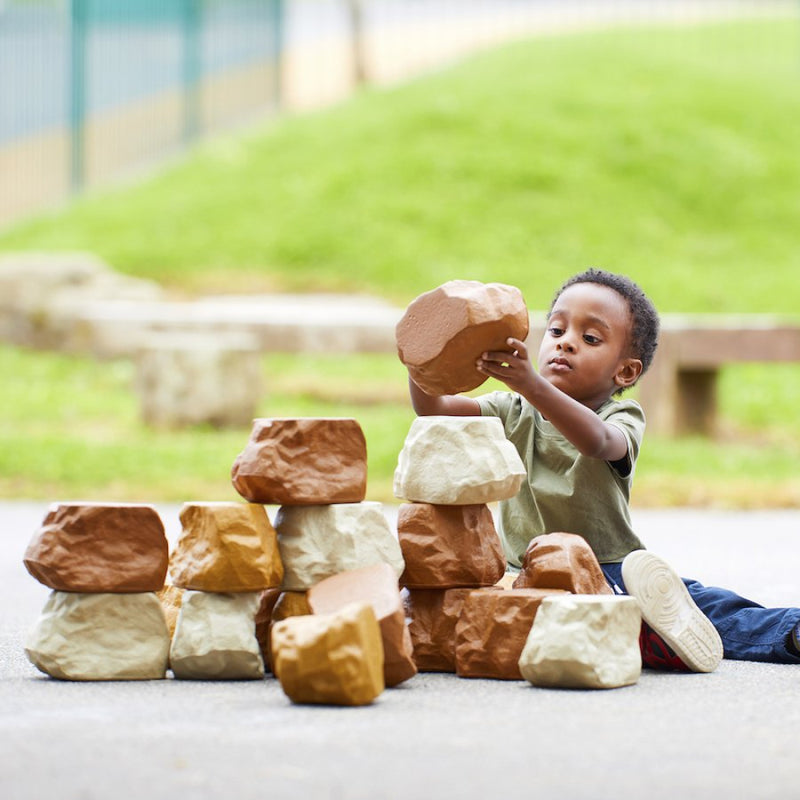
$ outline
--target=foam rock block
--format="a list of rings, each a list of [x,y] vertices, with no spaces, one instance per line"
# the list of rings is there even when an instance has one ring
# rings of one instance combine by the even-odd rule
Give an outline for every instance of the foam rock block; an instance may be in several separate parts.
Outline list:
[[[398,538],[406,566],[399,583],[410,588],[435,588],[492,586],[503,576],[506,562],[491,512],[486,504],[455,506],[434,505],[426,503],[411,503],[399,506],[397,523]]]
[[[283,566],[280,559],[276,533],[263,506],[250,503],[227,502],[185,503],[180,512],[182,531],[170,559],[170,571],[174,585],[187,589],[218,593],[251,592],[280,586],[283,578]]]
[[[412,423],[399,456],[394,476],[394,495],[409,501],[448,505],[466,505],[487,503],[512,497],[517,493],[527,473],[513,444],[506,439],[501,421],[494,417],[467,417],[427,416],[416,418]]]
[[[166,674],[170,641],[169,632],[160,601],[155,593],[78,593],[54,591],[50,595],[37,622],[27,638],[25,651],[29,659],[38,669],[54,678],[79,681],[144,680],[163,679]]]
[[[85,593],[142,593],[158,591],[164,584],[168,562],[168,545],[162,521],[155,509],[147,505],[124,504],[75,503],[71,504],[54,504],[48,511],[40,528],[33,537],[24,554],[24,563],[29,573],[43,584],[55,590]]]
[[[191,591],[185,591],[170,652],[170,666],[175,677],[183,679],[258,679],[264,676],[264,664],[255,634],[255,616],[260,602],[260,592],[226,594]]]
[[[513,588],[542,588],[561,589],[577,594],[613,594],[594,553],[584,538],[574,534],[557,532],[538,536],[532,539],[524,555],[520,574],[513,584]]]
[[[184,590],[169,583],[156,593],[162,606],[169,631],[170,639],[174,634],[182,601]]]
[[[413,657],[413,645],[406,621],[396,573],[388,564],[383,563],[340,573],[323,580],[309,590],[308,601],[313,613],[333,613],[352,603],[370,603],[380,626],[384,655],[384,677],[386,686],[392,687],[414,676],[417,670]]]
[[[273,625],[271,645],[273,656],[273,668],[284,692],[294,703],[323,704],[354,706],[371,704],[384,690],[382,638],[371,604],[349,604],[333,614],[290,617]]]
[[[255,616],[255,633],[266,671],[271,669],[271,657],[269,644],[273,610],[281,594],[280,590],[275,588],[262,591],[259,595],[259,604]]]
[[[452,673],[456,672],[455,653],[456,627],[465,598],[472,591],[500,591],[492,587],[485,589],[464,588],[438,589],[404,589],[401,594],[413,647],[413,658],[419,672],[447,672]]]
[[[542,600],[519,660],[520,672],[525,679],[538,686],[573,688],[616,688],[636,683],[642,671],[639,641],[641,618],[638,604],[634,597],[607,595],[563,595]]]
[[[528,589],[513,589],[502,591],[472,591],[465,597],[456,628],[456,644],[455,649],[456,673],[461,677],[521,680],[522,676],[519,667],[519,659],[541,602],[550,594],[559,594],[558,590]]]
[[[399,578],[404,568],[404,562],[396,534],[392,530],[379,502],[365,501],[360,503],[313,506],[282,506],[276,514],[274,522],[284,569],[283,589],[304,592],[320,581],[337,573],[382,562],[390,564]]]
[[[366,441],[360,425],[355,419],[343,418],[259,418],[254,421],[249,441],[233,463],[231,474],[233,485],[237,492],[250,502],[279,505],[307,505],[360,502],[365,499],[367,474]]]
[[[515,287],[498,283],[485,284],[469,280],[453,280],[419,296],[411,303],[397,325],[395,333],[399,358],[406,366],[412,379],[427,393],[433,395],[455,394],[473,389],[481,385],[488,378],[476,369],[476,362],[483,351],[507,349],[506,341],[510,336],[524,341],[529,332],[529,315],[521,292]]]

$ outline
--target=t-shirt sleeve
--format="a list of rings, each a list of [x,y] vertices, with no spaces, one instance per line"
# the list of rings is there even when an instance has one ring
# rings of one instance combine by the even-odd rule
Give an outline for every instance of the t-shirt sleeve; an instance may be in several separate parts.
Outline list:
[[[504,423],[507,417],[514,397],[511,393],[502,391],[494,391],[476,398],[482,416],[494,416],[500,418]]]
[[[623,477],[631,475],[637,462],[645,427],[645,418],[642,408],[636,401],[628,400],[614,404],[607,414],[601,414],[601,418],[620,429],[627,440],[627,454],[625,458],[614,462],[609,462],[614,469]]]

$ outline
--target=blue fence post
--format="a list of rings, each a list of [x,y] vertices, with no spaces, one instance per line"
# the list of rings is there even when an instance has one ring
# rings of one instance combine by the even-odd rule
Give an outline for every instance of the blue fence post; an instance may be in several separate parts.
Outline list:
[[[70,0],[70,38],[69,51],[70,57],[68,90],[69,96],[70,150],[70,185],[73,191],[77,191],[83,186],[85,179],[85,127],[86,105],[86,56],[88,13],[87,5],[90,0]]]
[[[183,53],[182,78],[183,85],[184,109],[183,132],[184,141],[188,142],[198,136],[201,126],[200,100],[201,63],[200,44],[200,33],[202,18],[202,6],[203,0],[183,0],[182,5]]]

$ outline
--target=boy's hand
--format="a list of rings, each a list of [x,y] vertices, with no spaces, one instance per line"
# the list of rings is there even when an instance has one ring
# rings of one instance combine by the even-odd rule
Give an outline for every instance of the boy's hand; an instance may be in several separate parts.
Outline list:
[[[520,340],[510,337],[506,341],[509,350],[484,352],[476,363],[477,369],[482,373],[499,380],[508,386],[512,390],[524,395],[536,380],[537,376],[530,361],[526,345]]]

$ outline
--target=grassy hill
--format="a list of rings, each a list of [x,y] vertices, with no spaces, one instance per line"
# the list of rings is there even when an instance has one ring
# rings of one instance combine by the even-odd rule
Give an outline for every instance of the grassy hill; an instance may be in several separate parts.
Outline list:
[[[640,282],[663,311],[730,311],[800,313],[800,158],[800,56],[796,26],[785,22],[720,24],[688,28],[637,29],[536,39],[481,55],[462,65],[390,91],[366,91],[337,109],[278,121],[201,147],[182,163],[138,183],[88,195],[60,212],[37,217],[0,234],[0,249],[87,249],[123,271],[159,280],[178,292],[347,290],[386,296],[400,305],[451,277],[497,280],[520,286],[531,308],[544,308],[561,280],[590,264],[626,272]],[[148,430],[138,421],[130,363],[98,364],[86,359],[0,347],[5,410],[0,422],[0,496],[138,499],[233,499],[227,471],[249,432],[201,429],[175,434]],[[648,438],[638,469],[634,504],[800,505],[799,366],[732,366],[721,375],[722,428],[718,440]],[[269,354],[263,362],[269,390],[258,415],[356,416],[369,440],[370,498],[391,500],[391,473],[412,415],[405,393],[404,369],[393,357],[335,358],[309,355],[300,360]]]

